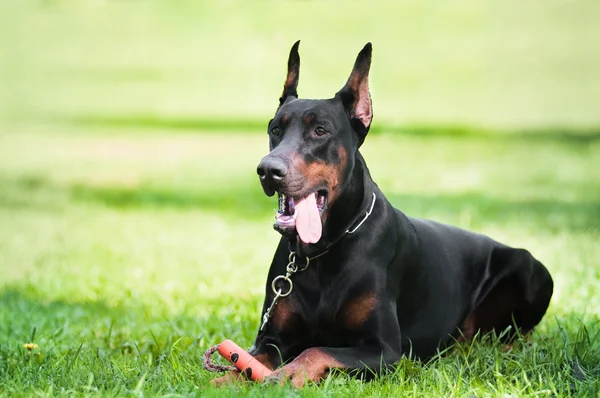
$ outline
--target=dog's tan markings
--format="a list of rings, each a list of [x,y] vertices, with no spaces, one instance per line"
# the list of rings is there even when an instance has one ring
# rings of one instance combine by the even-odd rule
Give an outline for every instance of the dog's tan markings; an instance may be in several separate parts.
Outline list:
[[[328,202],[330,206],[336,199],[341,181],[343,177],[343,172],[347,164],[347,155],[346,151],[342,146],[338,150],[338,155],[339,161],[336,163],[327,163],[318,161],[307,164],[301,157],[297,156],[292,158],[292,162],[297,171],[302,175],[309,185],[315,185],[323,182],[327,182],[329,192]]]
[[[375,293],[367,293],[351,300],[343,307],[342,312],[344,326],[352,330],[360,329],[369,318],[377,305],[378,301]]]
[[[291,88],[293,88],[297,85],[298,75],[298,70],[296,69],[291,69],[293,70],[288,70],[288,72],[284,85],[284,93]]]
[[[274,366],[273,361],[269,354],[265,353],[261,353],[254,356],[254,358],[271,370],[275,369],[275,364]]]
[[[347,164],[347,153],[344,147],[340,146],[338,149],[338,153],[339,163],[338,165],[339,171],[340,176],[345,168],[346,168]]]
[[[308,381],[318,382],[325,377],[330,369],[342,369],[347,367],[329,354],[319,348],[309,348],[301,353],[297,358],[290,363],[274,372],[272,377],[280,379],[282,383],[288,379],[295,388],[300,388]]]
[[[311,182],[312,184],[316,184],[322,181],[326,181],[331,191],[335,191],[339,184],[340,175],[336,166],[335,165],[319,162],[315,162],[308,164],[303,172],[307,180]]]
[[[275,327],[279,330],[284,330],[288,328],[292,319],[294,313],[292,304],[290,302],[289,298],[284,299],[280,299],[274,309],[272,320]]]
[[[282,116],[280,120],[281,120],[280,124],[283,126],[287,125],[289,122],[290,116],[286,114]]]
[[[312,112],[308,112],[310,113],[305,114],[303,119],[306,125],[311,125],[316,118],[316,115]]]
[[[458,343],[459,342],[471,341],[475,333],[475,320],[472,312],[465,320],[460,328],[460,334],[457,338]]]

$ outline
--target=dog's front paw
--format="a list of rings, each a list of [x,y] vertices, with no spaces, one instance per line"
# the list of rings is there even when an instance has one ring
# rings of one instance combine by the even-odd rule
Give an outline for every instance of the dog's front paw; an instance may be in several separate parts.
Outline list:
[[[291,363],[282,368],[277,370],[267,378],[267,382],[273,382],[278,383],[282,385],[289,381],[294,388],[298,389],[304,386],[309,380],[316,381],[321,379],[317,377],[311,377],[307,371],[303,366],[297,364]]]
[[[308,349],[301,354],[298,358],[281,368],[276,370],[268,377],[268,381],[274,381],[283,384],[288,381],[297,389],[301,388],[309,382],[318,382],[324,378],[327,374],[329,366],[326,362],[319,361],[320,355],[313,355],[321,352],[315,349]]]

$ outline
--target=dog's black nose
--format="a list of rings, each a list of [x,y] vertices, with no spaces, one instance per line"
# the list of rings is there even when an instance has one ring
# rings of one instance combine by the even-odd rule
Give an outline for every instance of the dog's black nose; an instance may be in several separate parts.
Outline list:
[[[267,183],[276,183],[282,180],[288,172],[288,168],[284,160],[278,157],[273,157],[266,156],[260,163],[257,168],[257,173],[261,181]]]

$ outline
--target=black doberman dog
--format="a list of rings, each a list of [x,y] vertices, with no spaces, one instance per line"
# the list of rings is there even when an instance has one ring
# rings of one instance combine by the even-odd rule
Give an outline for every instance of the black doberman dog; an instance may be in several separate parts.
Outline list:
[[[553,281],[547,269],[526,250],[511,248],[481,235],[431,221],[409,217],[391,205],[372,179],[359,149],[366,136],[372,121],[372,108],[368,85],[372,48],[369,42],[359,54],[347,83],[333,98],[322,100],[298,99],[299,55],[297,41],[290,52],[287,77],[277,112],[268,127],[271,152],[260,162],[257,170],[263,188],[268,197],[278,193],[279,206],[274,227],[282,236],[268,275],[263,314],[265,322],[250,352],[260,361],[275,371],[275,375],[299,387],[308,380],[319,381],[332,368],[377,372],[395,364],[405,352],[424,359],[434,356],[439,348],[455,341],[471,339],[476,333],[494,331],[509,338],[530,332],[545,314],[553,292]],[[282,277],[272,284],[291,264],[293,287]],[[230,374],[214,381],[218,383],[234,378]],[[287,297],[278,297],[273,307],[276,290]]]

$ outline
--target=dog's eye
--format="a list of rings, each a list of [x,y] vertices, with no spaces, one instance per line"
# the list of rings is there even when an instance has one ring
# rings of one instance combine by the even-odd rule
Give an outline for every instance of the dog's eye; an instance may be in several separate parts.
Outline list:
[[[281,134],[281,129],[278,127],[273,127],[271,130],[271,134],[277,137],[279,137]]]
[[[325,128],[321,126],[317,126],[315,129],[315,135],[320,136],[322,136],[328,133],[328,132]]]

